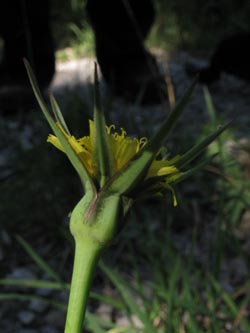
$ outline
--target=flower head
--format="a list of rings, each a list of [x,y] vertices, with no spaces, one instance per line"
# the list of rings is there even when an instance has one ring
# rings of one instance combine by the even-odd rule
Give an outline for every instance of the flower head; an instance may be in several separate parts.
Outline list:
[[[98,201],[100,207],[112,197],[119,202],[125,198],[135,199],[161,195],[170,190],[173,195],[175,206],[176,200],[172,185],[193,174],[207,162],[206,160],[191,169],[183,171],[186,166],[192,161],[221,133],[225,130],[228,124],[218,129],[202,140],[181,156],[177,156],[170,160],[165,159],[161,157],[163,143],[179,118],[191,96],[195,85],[195,79],[180,101],[175,107],[150,140],[144,139],[130,138],[123,129],[116,131],[115,125],[107,126],[101,104],[97,74],[97,68],[95,64],[95,86],[94,121],[89,120],[89,135],[79,139],[70,134],[58,105],[53,96],[51,96],[51,105],[55,119],[51,115],[42,97],[32,70],[27,62],[25,62],[31,83],[39,104],[54,134],[49,136],[48,140],[59,149],[65,152],[79,176],[85,190],[88,209],[92,212]]]
[[[160,151],[153,160],[148,169],[140,186],[139,190],[131,192],[135,195],[141,192],[141,197],[146,197],[149,192],[151,196],[154,195],[159,195],[167,189],[174,193],[174,192],[170,184],[181,177],[182,173],[178,170],[174,164],[178,158],[167,160],[160,159]],[[106,126],[106,131],[109,145],[114,163],[114,175],[125,167],[142,149],[148,142],[147,138],[143,137],[139,139],[129,137],[124,129],[120,128],[117,132],[115,125]],[[94,154],[95,148],[95,139],[94,122],[89,119],[89,135],[78,139],[64,132],[64,134],[72,148],[78,156],[81,162],[87,170],[90,176],[98,183],[98,168],[97,168]],[[55,135],[49,134],[47,141],[54,145],[55,147],[64,152],[63,146]],[[177,203],[176,199],[174,194],[174,204],[175,206]],[[56,125],[60,127],[60,123]]]

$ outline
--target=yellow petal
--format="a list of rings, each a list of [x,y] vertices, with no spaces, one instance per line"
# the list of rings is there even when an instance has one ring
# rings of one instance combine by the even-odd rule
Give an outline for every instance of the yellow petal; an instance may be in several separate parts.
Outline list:
[[[176,207],[178,204],[175,191],[173,187],[168,184],[164,184],[164,188],[165,187],[171,191],[172,195],[173,202],[173,206]]]
[[[113,154],[115,163],[115,171],[117,172],[123,167],[144,147],[147,142],[146,138],[137,139],[128,137],[126,131],[121,128],[119,132],[115,131],[115,125],[106,126],[110,148]],[[171,183],[181,175],[180,171],[174,165],[179,158],[179,155],[170,160],[160,160],[158,159],[160,155],[158,153],[157,159],[152,162],[145,179],[154,178],[154,185],[148,189],[153,195],[160,194],[164,188],[172,191],[173,205],[176,206],[177,202],[174,189],[168,184]],[[71,146],[77,154],[84,165],[87,169],[91,176],[96,177],[96,172],[93,159],[94,141],[94,122],[89,119],[89,135],[78,139],[65,133],[64,134]],[[53,135],[50,134],[47,141],[53,144],[57,148],[63,151],[63,149],[58,139]]]
[[[168,165],[170,164],[169,161],[164,161],[166,160],[161,161],[155,160],[150,167],[146,178],[155,177],[159,176],[158,177],[170,175],[178,172],[178,169],[173,165]]]
[[[55,146],[55,147],[63,152],[64,152],[64,150],[59,140],[55,135],[49,134],[48,139],[47,137],[47,142],[48,142]]]

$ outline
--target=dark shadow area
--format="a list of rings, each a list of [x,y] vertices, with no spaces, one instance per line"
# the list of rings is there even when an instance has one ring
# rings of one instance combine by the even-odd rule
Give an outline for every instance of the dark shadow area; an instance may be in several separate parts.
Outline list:
[[[86,11],[86,2],[81,0],[44,2],[16,0],[10,4],[4,2],[0,6],[0,30],[3,54],[0,73],[0,278],[54,281],[29,255],[17,239],[17,235],[25,239],[65,282],[70,283],[73,257],[73,241],[69,231],[69,213],[83,194],[81,184],[66,156],[46,142],[50,130],[33,95],[22,62],[24,56],[29,59],[36,73],[47,103],[50,90],[55,95],[70,130],[77,139],[89,134],[89,121],[93,116],[93,70],[96,56],[100,67],[100,86],[108,125],[115,124],[117,131],[121,127],[132,137],[151,137],[170,111],[166,90],[174,92],[174,101],[178,101],[196,73],[200,72],[202,83],[210,83],[215,109],[211,111],[205,101],[203,85],[198,84],[184,114],[166,143],[170,157],[183,153],[203,136],[233,118],[238,117],[223,138],[212,145],[204,154],[208,159],[219,150],[219,155],[200,172],[176,188],[178,208],[172,207],[172,195],[166,196],[163,202],[149,201],[136,205],[127,218],[124,228],[105,251],[103,259],[113,269],[119,269],[138,308],[145,301],[145,317],[153,322],[154,332],[142,329],[141,333],[184,332],[225,333],[235,330],[249,333],[249,256],[250,252],[249,203],[250,155],[249,130],[250,126],[249,109],[250,104],[249,83],[249,56],[250,8],[249,1],[211,0],[202,5],[199,0],[158,0],[150,1],[142,0],[120,1],[90,0]],[[0,284],[0,331],[7,333],[58,333],[63,331],[65,311],[61,309],[68,301],[68,290]],[[131,314],[136,321],[138,314],[133,314],[119,290],[99,268],[91,290],[110,299],[106,302],[91,294],[88,311],[121,326],[130,325]],[[79,41],[69,27],[71,22],[81,30],[92,30],[96,39],[93,45],[95,58],[83,57],[64,62],[55,60],[56,51],[72,46],[72,40]],[[163,50],[162,59],[150,46]],[[126,307],[111,305],[113,299]],[[1,293],[14,296],[5,299]],[[122,7],[126,13],[118,14]],[[196,56],[203,57],[200,64]],[[187,63],[194,65],[187,70]],[[168,102],[162,105],[162,97]]]

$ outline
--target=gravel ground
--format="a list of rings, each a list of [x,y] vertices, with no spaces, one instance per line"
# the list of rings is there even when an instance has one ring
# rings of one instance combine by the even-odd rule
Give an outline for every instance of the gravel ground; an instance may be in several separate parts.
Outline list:
[[[235,119],[235,123],[240,125],[239,131],[243,133],[249,129],[250,121],[249,114],[250,110],[250,83],[236,78],[236,77],[223,73],[219,81],[210,86],[210,90],[218,115],[226,119]],[[93,66],[94,59],[83,59],[81,60],[58,64],[57,69],[57,73],[52,85],[52,89],[56,95],[60,95],[64,89],[79,91],[85,100],[89,101],[89,95],[88,83],[93,81]],[[161,106],[140,107],[132,105],[125,104],[120,100],[115,100],[110,110],[109,108],[110,117],[114,123],[127,125],[131,123],[131,115],[143,134],[144,123],[148,121],[152,124],[152,133],[166,113],[165,109]],[[157,50],[155,52],[161,71],[165,74],[170,74],[177,102],[191,81],[185,70],[186,64],[192,63],[198,66],[206,65],[206,61],[194,58],[185,52],[181,52],[170,58],[161,51]],[[203,91],[201,86],[197,85],[191,100],[182,118],[181,122],[192,124],[199,130],[199,124],[204,122],[208,118],[204,100]],[[105,92],[105,84],[102,85]]]
[[[64,323],[64,316],[60,310],[56,310],[41,302],[32,300],[24,303],[13,301],[0,304],[0,331],[7,333],[56,333],[62,331]],[[223,74],[220,81],[211,86],[210,90],[217,112],[218,116],[226,120],[234,119],[238,135],[242,137],[249,136],[250,113],[250,83],[242,81],[229,75]],[[44,120],[40,117],[35,117],[21,111],[10,117],[0,116],[1,122],[0,127],[1,131],[0,156],[0,180],[7,180],[14,171],[8,168],[8,161],[16,153],[17,143],[23,150],[29,150],[36,142],[35,136],[43,127]],[[92,82],[93,74],[94,59],[81,59],[58,64],[57,71],[51,87],[60,104],[63,104],[65,99],[70,92],[78,93],[87,105],[91,105],[90,91],[89,87]],[[125,104],[123,101],[116,99],[109,110],[109,116],[110,122],[125,128],[129,123],[130,135],[139,135],[144,136],[153,133],[166,114],[166,110],[163,106],[143,107]],[[164,53],[157,51],[156,53],[162,72],[169,73],[171,78],[177,101],[191,81],[185,71],[185,63],[206,64],[204,59],[196,59],[184,52],[180,52],[169,59]],[[41,278],[33,265],[15,255],[11,255],[11,260],[6,261],[7,253],[6,248],[10,249],[11,241],[7,232],[2,229],[0,236],[0,262],[5,273],[1,278]],[[202,87],[198,84],[191,100],[177,128],[178,132],[172,136],[187,135],[185,130],[188,125],[188,133],[192,127],[195,134],[199,132],[209,120],[205,105]],[[226,280],[233,274],[235,279],[245,279],[249,274],[249,269],[239,257],[229,259],[224,263]],[[186,253],[190,250],[190,235],[176,233],[175,238],[176,245]],[[48,246],[46,236],[46,247],[43,241],[37,246],[45,254],[53,250],[53,244]],[[54,292],[47,290],[36,290],[37,295],[53,298]],[[195,253],[206,255],[205,243],[201,239],[201,244],[195,249]],[[104,317],[112,311],[101,305],[98,311]],[[66,292],[56,293],[58,299],[64,301],[68,298]],[[207,231],[204,235],[204,239],[211,237],[212,232],[207,226]],[[105,93],[105,83],[100,83]],[[229,291],[232,286],[228,283],[227,287]],[[122,324],[125,318],[120,318]],[[56,257],[60,257],[59,252]],[[58,263],[54,263],[56,268]],[[239,272],[238,277],[235,272]]]

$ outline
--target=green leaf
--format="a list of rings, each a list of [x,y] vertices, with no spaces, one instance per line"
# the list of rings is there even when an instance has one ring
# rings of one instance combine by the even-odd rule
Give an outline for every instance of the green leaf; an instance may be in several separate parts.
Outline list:
[[[93,314],[88,311],[86,311],[86,322],[85,324],[86,328],[92,332],[97,333],[107,333],[106,328],[110,328],[115,327],[115,324],[110,321],[105,320],[103,319],[98,315]],[[103,328],[104,326],[105,328],[105,329]]]
[[[148,169],[162,145],[164,141],[173,128],[179,118],[181,114],[184,110],[191,96],[195,86],[196,81],[195,79],[180,101],[173,110],[154,136],[152,138],[134,158],[129,162],[125,166],[120,172],[116,173],[107,186],[109,191],[114,192],[125,195],[133,189],[141,179],[143,179]]]
[[[218,293],[223,300],[231,313],[233,316],[237,316],[239,310],[238,309],[233,299],[229,294],[224,291],[223,290],[219,283],[216,280],[209,272],[207,276],[207,277],[215,291]]]
[[[231,121],[223,126],[221,126],[215,131],[206,137],[204,139],[189,150],[183,155],[182,155],[178,161],[177,161],[175,166],[179,169],[183,168],[183,167],[189,163],[201,154],[208,145],[213,141],[224,131],[228,128],[231,123]]]
[[[156,332],[156,328],[154,326],[152,322],[149,318],[149,314],[140,307],[138,305],[134,299],[135,298],[131,295],[129,290],[127,281],[126,281],[114,270],[108,267],[101,261],[100,263],[99,261],[99,266],[101,269],[108,277],[118,290],[122,297],[129,310],[130,313],[135,315],[138,317],[145,327],[145,331],[151,333]]]
[[[27,294],[11,293],[0,293],[0,301],[6,301],[10,300],[19,301],[28,301],[37,300],[46,304],[49,304],[63,311],[65,311],[67,308],[66,304],[48,299],[39,296]],[[103,326],[112,328],[116,325],[111,322],[105,320],[96,315],[92,314],[88,311],[86,311],[86,324],[87,328],[92,329],[94,329],[93,332],[97,332],[103,333],[107,332],[101,328]]]
[[[59,140],[63,147],[66,154],[77,172],[86,191],[91,191],[94,198],[95,190],[93,182],[86,169],[73,149],[69,143],[65,135],[60,128],[55,122],[51,116],[44,101],[39,88],[37,82],[30,65],[27,60],[24,60],[25,66],[32,86],[34,93],[43,113],[47,120],[51,128]],[[59,117],[60,118],[58,110],[54,104],[53,105],[54,109]]]
[[[217,124],[216,123],[216,114],[214,105],[210,94],[207,86],[204,86],[203,89],[205,101],[207,109],[208,112],[213,125]]]
[[[58,290],[69,289],[70,287],[70,285],[63,282],[57,282],[42,280],[36,280],[18,279],[14,279],[9,278],[5,279],[0,279],[0,285],[17,286],[32,288],[55,289],[53,290],[60,289]]]
[[[114,160],[113,155],[111,151],[107,133],[106,126],[105,118],[101,102],[100,92],[98,78],[97,69],[97,65],[95,62],[94,75],[95,94],[94,115],[94,157],[96,169],[98,170],[98,174],[100,181],[101,188],[106,182],[114,173]]]
[[[218,154],[214,154],[214,155],[208,157],[201,161],[199,164],[192,168],[184,172],[182,172],[181,176],[175,180],[175,184],[176,184],[183,181],[184,180],[195,174],[209,164]]]
[[[59,106],[56,100],[53,95],[50,95],[50,99],[52,110],[53,111],[57,122],[61,125],[65,132],[69,135],[71,135],[69,130],[67,126],[61,111]]]
[[[185,109],[193,93],[195,86],[197,82],[197,77],[196,77],[191,84],[187,89],[180,101],[177,104],[174,109],[170,112],[169,116],[163,123],[159,129],[148,143],[149,148],[147,148],[156,152],[160,149],[163,144],[164,141],[173,129],[181,115]]]
[[[62,282],[58,282],[42,280],[16,279],[18,278],[12,279],[14,278],[7,278],[5,279],[0,279],[0,285],[10,286],[32,288],[60,290],[69,290],[70,288],[70,284],[68,283]],[[90,298],[94,299],[107,304],[117,309],[121,310],[125,310],[125,306],[124,305],[121,301],[117,300],[110,296],[102,295],[98,293],[92,292],[90,292]]]
[[[16,238],[19,243],[23,248],[37,264],[45,273],[53,279],[61,283],[63,283],[63,282],[60,276],[46,263],[44,259],[41,258],[37,252],[33,249],[31,245],[26,242],[22,237],[17,235]]]
[[[51,300],[41,297],[33,295],[26,294],[10,293],[0,293],[0,301],[2,300],[6,301],[8,300],[23,301],[27,301],[38,300],[44,303],[49,304],[50,304],[61,310],[65,311],[66,309],[66,305],[62,303],[55,301]]]

